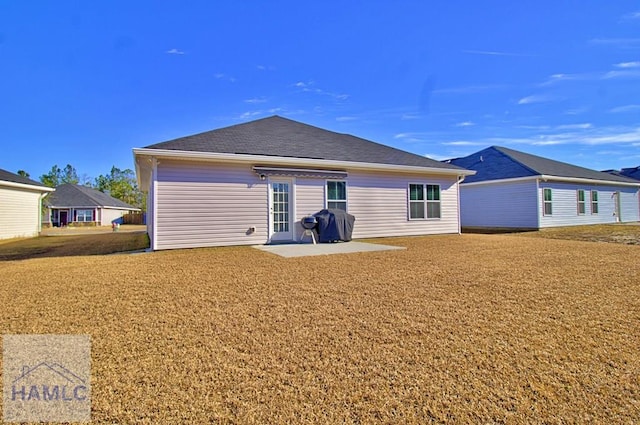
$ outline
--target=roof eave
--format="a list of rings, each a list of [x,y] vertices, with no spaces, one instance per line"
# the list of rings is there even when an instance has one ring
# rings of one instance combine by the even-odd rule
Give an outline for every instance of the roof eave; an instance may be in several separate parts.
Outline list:
[[[572,177],[567,177],[548,175],[541,175],[537,177],[544,181],[560,181],[576,183],[596,184],[605,185],[621,186],[636,187],[640,187],[640,180],[636,183],[632,182],[625,182],[610,180],[606,180]]]
[[[569,177],[546,175],[536,175],[534,176],[530,176],[513,178],[497,179],[478,181],[474,182],[462,183],[463,186],[470,186],[492,184],[508,183],[532,180],[554,181],[561,182],[592,184],[600,185],[617,186],[640,187],[640,180],[638,183],[628,182],[622,182],[609,180],[589,179],[585,178]]]
[[[411,166],[403,165],[361,162],[329,160],[308,158],[285,157],[245,154],[214,153],[210,152],[186,151],[140,148],[133,148],[134,157],[141,156],[146,156],[162,158],[189,159],[199,161],[219,161],[245,163],[255,163],[279,165],[292,165],[290,164],[316,167],[320,166],[329,167],[340,167],[352,169],[379,170],[377,171],[425,173],[446,175],[465,176],[474,175],[476,171],[464,169],[456,169],[432,167]]]
[[[18,188],[25,189],[42,192],[52,192],[56,190],[50,187],[33,185],[8,181],[4,180],[0,180],[0,186],[4,186]]]

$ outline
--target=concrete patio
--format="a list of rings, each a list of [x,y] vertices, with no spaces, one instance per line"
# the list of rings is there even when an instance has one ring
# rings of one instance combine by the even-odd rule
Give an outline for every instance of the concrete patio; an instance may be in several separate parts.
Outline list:
[[[325,255],[365,252],[393,250],[403,250],[407,248],[394,246],[353,241],[349,242],[326,243],[312,244],[303,244],[299,243],[287,244],[259,245],[252,246],[254,248],[287,258],[296,257]]]

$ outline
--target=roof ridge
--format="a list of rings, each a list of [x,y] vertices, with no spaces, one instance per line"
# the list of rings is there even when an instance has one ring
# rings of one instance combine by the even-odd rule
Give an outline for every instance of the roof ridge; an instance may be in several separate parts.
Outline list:
[[[510,150],[509,148],[505,148],[500,146],[494,146],[496,145],[490,147],[502,155],[508,158],[512,161],[518,164],[536,175],[543,175],[540,172],[530,167],[518,160],[512,156],[507,152],[503,151],[503,149]]]
[[[102,207],[107,206],[102,202],[100,200],[93,196],[92,191],[96,191],[100,192],[96,189],[92,188],[91,187],[78,184],[68,183],[70,184],[77,190],[98,204],[98,206]],[[82,189],[89,189],[89,191],[85,191]]]

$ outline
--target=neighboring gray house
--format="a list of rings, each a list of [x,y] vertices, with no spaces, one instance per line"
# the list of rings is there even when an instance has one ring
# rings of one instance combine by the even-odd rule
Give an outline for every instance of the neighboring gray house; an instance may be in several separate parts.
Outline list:
[[[137,176],[140,188],[148,193],[147,226],[153,250],[165,249],[300,241],[304,232],[300,224],[301,218],[327,208],[341,208],[356,216],[353,238],[450,233],[460,232],[458,192],[459,181],[474,172],[353,136],[329,131],[277,116],[250,122],[134,149]]]
[[[139,209],[95,189],[81,185],[71,184],[64,184],[57,187],[55,192],[45,200],[46,212],[43,218],[43,222],[50,226],[61,227],[71,224],[82,226],[107,226],[116,223],[121,223],[123,215],[130,212],[139,212]]]
[[[0,239],[6,239],[20,237],[30,237],[37,236],[41,229],[40,214],[41,216],[41,204],[43,197],[54,190],[28,178],[0,169]]]
[[[620,174],[626,177],[631,178],[636,180],[640,180],[640,166],[636,167],[630,168],[623,168],[620,172]]]
[[[493,146],[467,156],[446,161],[449,163],[477,171],[476,175],[468,177],[460,186],[461,208],[461,223],[463,227],[540,229],[548,227],[640,221],[639,182],[626,177],[610,174],[572,165],[502,147]]]

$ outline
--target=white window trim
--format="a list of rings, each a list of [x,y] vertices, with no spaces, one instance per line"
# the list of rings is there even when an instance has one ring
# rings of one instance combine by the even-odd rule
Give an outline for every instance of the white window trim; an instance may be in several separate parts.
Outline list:
[[[407,186],[407,217],[409,221],[436,221],[442,219],[442,192],[440,184],[430,183],[413,182],[409,182]],[[411,218],[411,203],[419,203],[421,202],[424,206],[424,211],[425,217],[421,218]],[[422,186],[424,200],[412,201],[410,196],[411,194],[411,185],[417,185]],[[428,203],[435,203],[437,202],[440,206],[440,217],[428,217]],[[438,200],[428,200],[427,193],[427,186],[437,186],[440,199]]]
[[[577,214],[580,215],[586,215],[586,191],[583,189],[578,189],[576,190],[577,210]],[[582,192],[583,197],[583,201],[580,201],[580,192]],[[583,211],[581,213],[580,209],[581,203]]]
[[[552,188],[542,188],[542,192],[543,208],[542,210],[543,216],[552,216],[553,214],[553,193],[551,189]],[[544,196],[547,189],[551,195],[550,198],[551,198],[548,202]],[[546,211],[546,204],[549,203],[551,207],[551,213],[547,214]]]
[[[90,209],[78,209],[77,208],[76,213],[75,221],[81,223],[87,223],[92,222],[94,221],[93,216],[94,218],[94,210]],[[79,220],[80,212],[84,213],[82,214],[83,218],[87,218],[85,214],[88,210],[90,213],[90,220]]]
[[[590,193],[591,213],[591,215],[598,215],[599,213],[599,195],[597,190],[591,190]],[[594,202],[593,197],[594,192],[596,195],[596,199]],[[593,208],[594,204],[596,206],[595,211],[596,209],[595,213]]]
[[[347,180],[343,179],[326,179],[324,184],[325,194],[325,208],[328,209],[329,207],[329,202],[344,202],[345,206],[345,212],[348,212],[349,208],[348,197],[348,185]],[[329,199],[328,196],[329,192],[328,187],[328,182],[343,182],[345,185],[345,200]]]

